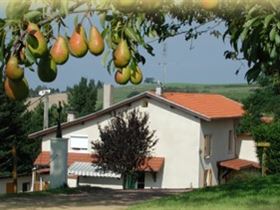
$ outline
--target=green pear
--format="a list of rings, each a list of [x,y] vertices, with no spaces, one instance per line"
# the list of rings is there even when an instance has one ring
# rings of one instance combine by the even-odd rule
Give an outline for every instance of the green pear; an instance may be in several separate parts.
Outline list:
[[[136,67],[136,70],[131,70],[130,82],[135,85],[137,85],[141,83],[143,79],[143,75],[142,72],[139,67]]]
[[[70,53],[75,57],[79,57],[78,58],[85,56],[88,50],[87,39],[85,31],[82,25],[80,24],[78,24],[75,28],[75,29],[72,34],[68,42],[69,46]]]
[[[28,97],[29,91],[29,86],[27,81],[24,77],[22,80],[16,81],[11,80],[8,78],[6,78],[4,82],[4,87],[5,93],[9,99],[14,100],[22,100]]]
[[[55,63],[60,65],[65,64],[69,57],[69,50],[66,39],[62,36],[58,36],[57,39],[52,47],[50,51],[50,54],[52,58]]]
[[[15,81],[22,80],[24,76],[24,72],[22,68],[19,67],[18,63],[18,59],[17,57],[12,55],[9,59],[6,65],[6,69],[5,72],[7,77],[11,80]]]
[[[128,65],[130,61],[131,57],[131,54],[128,46],[126,40],[122,39],[121,40],[118,45],[116,49],[114,50],[113,54],[113,58],[115,67],[120,68],[122,68]]]
[[[47,44],[46,40],[44,36],[41,32],[39,28],[36,24],[30,22],[28,25],[27,30],[29,36],[27,42],[27,46],[32,54],[35,58],[39,58],[45,55],[47,52],[48,51]]]
[[[38,75],[41,81],[46,82],[51,82],[55,80],[57,76],[57,66],[53,59],[49,56],[44,56],[46,57],[41,58],[38,65]]]
[[[93,55],[99,55],[103,53],[104,49],[104,42],[103,38],[97,28],[93,26],[92,28],[91,26],[90,32],[88,44],[89,50]]]
[[[116,83],[117,83],[121,85],[123,85],[127,84],[130,79],[131,75],[131,71],[133,71],[128,67],[126,67],[122,69],[118,69],[115,74],[115,79]]]

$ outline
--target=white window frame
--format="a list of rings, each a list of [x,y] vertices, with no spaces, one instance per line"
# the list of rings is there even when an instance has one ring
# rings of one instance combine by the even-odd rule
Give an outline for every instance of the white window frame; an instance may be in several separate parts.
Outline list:
[[[212,135],[210,134],[205,134],[204,137],[204,146],[203,150],[204,158],[206,159],[210,158],[210,157],[212,154]]]
[[[74,151],[85,152],[87,152],[89,148],[89,140],[88,135],[84,135],[74,134],[70,136],[70,149]],[[83,139],[87,139],[87,146],[81,147],[73,147],[72,144],[72,139],[76,139],[74,138],[78,139],[79,138]]]

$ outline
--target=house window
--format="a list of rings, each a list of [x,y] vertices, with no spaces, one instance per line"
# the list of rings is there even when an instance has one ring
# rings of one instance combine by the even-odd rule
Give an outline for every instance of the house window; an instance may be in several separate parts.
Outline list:
[[[211,154],[211,135],[204,135],[204,156],[205,158],[209,158]]]
[[[228,153],[233,153],[234,149],[234,138],[233,131],[231,130],[229,130],[228,137]]]
[[[75,136],[71,136],[70,141],[70,148],[73,150],[85,151],[88,150],[89,143],[88,138],[88,136],[84,136],[76,135]]]

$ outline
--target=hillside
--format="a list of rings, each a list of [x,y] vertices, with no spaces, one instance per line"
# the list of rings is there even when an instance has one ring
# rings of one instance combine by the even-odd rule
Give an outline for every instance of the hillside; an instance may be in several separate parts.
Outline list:
[[[279,175],[273,175],[275,176],[260,177],[244,181],[236,181],[232,183],[215,187],[208,188],[197,190],[179,195],[160,199],[133,206],[128,210],[173,210],[177,209],[184,210],[215,210],[219,209],[224,210],[263,210],[265,209],[276,210],[280,209],[280,180]]]
[[[183,92],[207,93],[217,93],[238,101],[241,101],[250,95],[251,91],[257,88],[257,86],[250,86],[246,84],[215,85],[199,84],[177,83],[170,83],[165,85],[164,91]],[[156,84],[143,84],[136,86],[132,85],[120,86],[115,86],[113,93],[113,102],[115,103],[145,91],[154,91],[156,87]],[[58,104],[58,100],[59,101],[67,102],[67,93],[57,93],[51,95],[49,99],[50,103],[50,107],[53,104]],[[38,96],[34,98],[29,98],[28,101],[31,105],[29,108],[31,111],[40,101]],[[98,96],[97,107],[101,109],[102,105],[103,89],[98,89]]]
[[[249,96],[252,91],[258,87],[256,86],[244,84],[217,85],[199,84],[177,83],[170,83],[165,85],[164,90],[167,91],[181,92],[212,93],[217,93],[238,101],[242,101],[244,99]],[[130,85],[124,86],[118,86],[114,88],[113,97],[113,102],[115,103],[120,101],[124,99],[135,95],[144,91],[154,91],[156,87],[156,84],[141,84],[143,85],[134,86]],[[98,101],[97,106],[100,107],[102,103],[102,90],[99,90],[98,97]]]

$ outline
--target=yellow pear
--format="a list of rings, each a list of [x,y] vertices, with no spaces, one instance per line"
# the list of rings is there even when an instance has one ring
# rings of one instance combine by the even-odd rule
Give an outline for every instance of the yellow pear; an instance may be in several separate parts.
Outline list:
[[[6,65],[6,69],[5,72],[7,77],[11,80],[22,80],[23,76],[24,78],[24,73],[23,69],[19,67],[18,62],[18,61],[17,57],[12,55],[9,59]]]
[[[139,67],[136,67],[136,70],[131,70],[130,82],[135,85],[137,85],[141,83],[143,79],[143,75],[142,72]]]
[[[126,67],[122,69],[118,69],[115,74],[115,79],[116,83],[121,84],[119,85],[123,85],[127,84],[130,79],[131,72],[132,70],[128,67]]]
[[[116,49],[114,50],[113,55],[113,59],[115,67],[120,68],[122,68],[128,65],[130,61],[131,57],[131,54],[128,46],[126,40],[122,39],[121,40],[118,45]]]
[[[46,39],[45,38],[41,32],[39,28],[36,24],[30,22],[28,25],[27,30],[28,34],[32,37],[29,37],[29,41],[27,41],[27,46],[34,57],[38,58],[44,56],[47,52],[48,51]]]
[[[104,42],[103,38],[98,30],[94,25],[92,28],[91,26],[90,32],[88,44],[89,50],[93,55],[99,55],[103,53],[104,49]]]
[[[69,56],[69,51],[66,39],[62,36],[58,36],[55,42],[50,51],[50,54],[52,58],[55,63],[61,65],[65,63],[68,60]]]
[[[6,78],[4,82],[4,89],[7,96],[12,100],[22,100],[28,97],[29,92],[29,88],[27,80],[24,78],[21,80],[17,81],[13,81],[8,78]]]
[[[84,28],[81,24],[78,24],[75,28],[73,32],[71,37],[70,38],[68,43],[69,45],[70,54],[74,56],[79,58],[85,56],[88,50],[87,40],[86,35]]]

